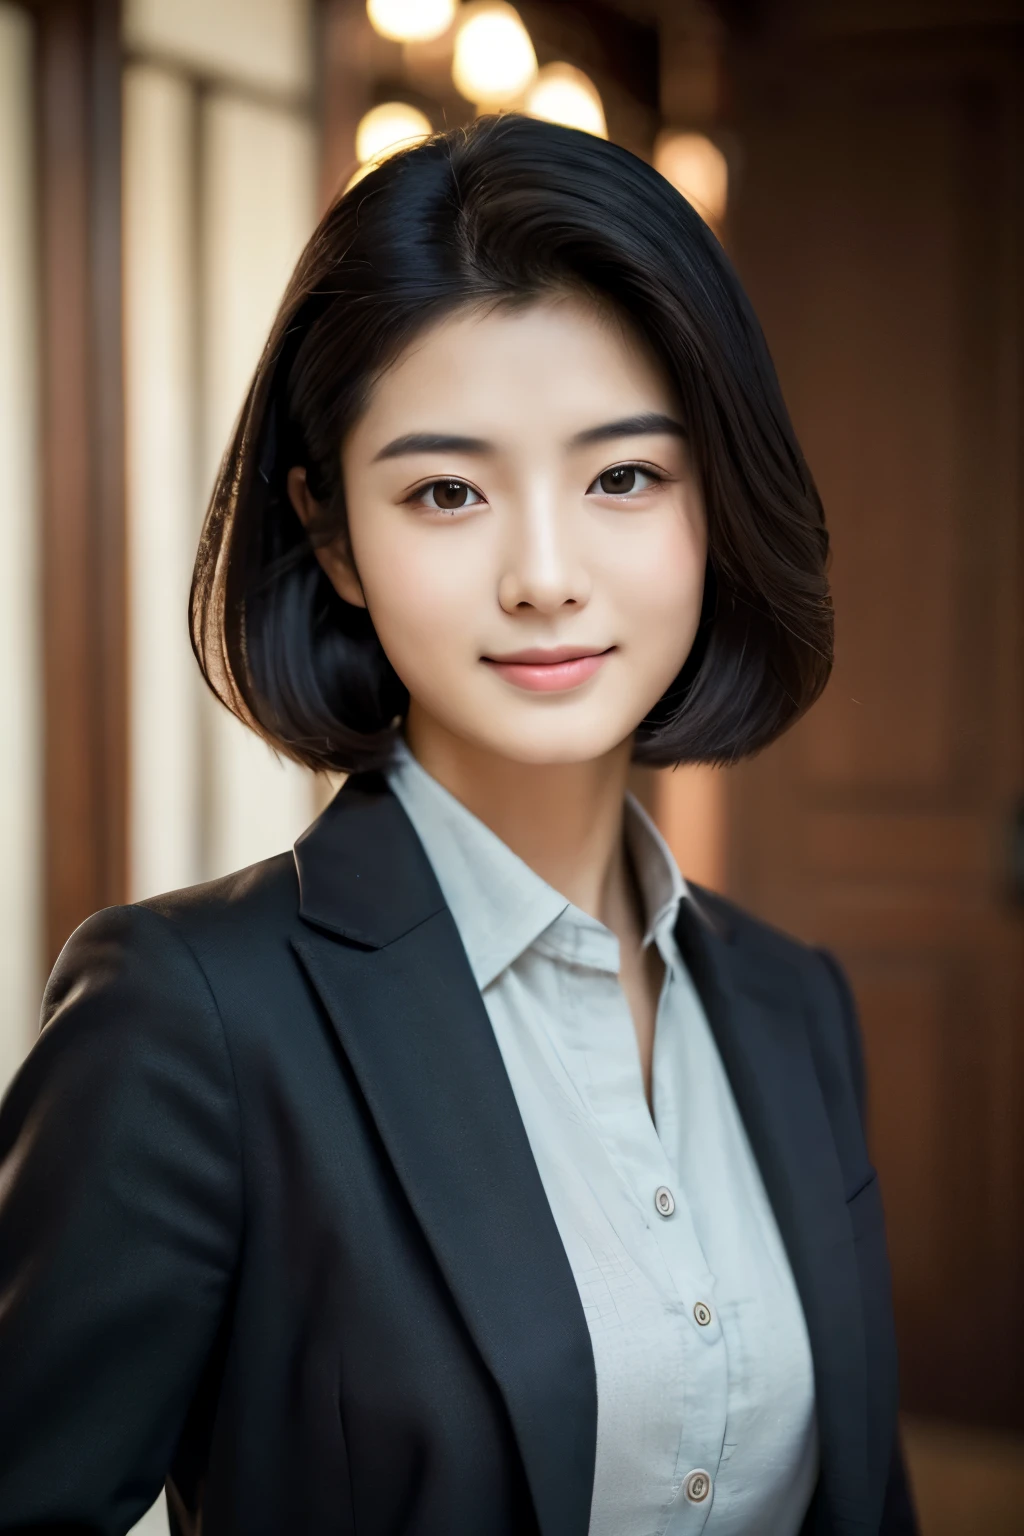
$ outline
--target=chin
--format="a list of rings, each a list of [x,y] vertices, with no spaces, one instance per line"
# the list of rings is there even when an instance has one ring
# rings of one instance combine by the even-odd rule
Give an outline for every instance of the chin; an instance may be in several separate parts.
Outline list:
[[[566,724],[556,729],[547,728],[498,734],[481,742],[488,750],[509,760],[529,766],[559,766],[589,762],[602,758],[620,747],[624,739],[631,736],[635,727],[631,726],[627,730],[610,731],[607,726],[600,728],[581,726],[574,729]]]

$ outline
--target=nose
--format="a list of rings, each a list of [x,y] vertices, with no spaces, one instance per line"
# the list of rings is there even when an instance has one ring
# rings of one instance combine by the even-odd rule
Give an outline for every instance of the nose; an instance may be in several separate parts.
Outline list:
[[[526,610],[551,615],[567,607],[583,607],[590,597],[591,583],[587,566],[582,557],[581,532],[568,509],[560,506],[558,496],[539,488],[508,518],[508,536],[498,588],[500,606],[508,613]]]

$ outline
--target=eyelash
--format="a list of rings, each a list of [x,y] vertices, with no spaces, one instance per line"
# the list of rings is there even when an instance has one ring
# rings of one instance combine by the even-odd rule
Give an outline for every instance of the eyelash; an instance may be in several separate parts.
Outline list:
[[[425,483],[414,490],[407,499],[407,504],[425,506],[427,510],[452,515],[469,507],[485,503],[486,498],[466,481],[456,477],[440,477]],[[432,506],[424,501],[425,495],[440,485],[463,486],[474,495],[478,497],[480,501],[467,503],[466,507],[448,508]],[[606,467],[591,483],[587,490],[588,495],[603,477],[615,470],[633,469],[646,476],[656,484],[664,483],[668,477],[648,464],[637,461],[625,461]],[[636,492],[632,490],[618,495],[612,492],[598,493],[619,500],[632,499]],[[641,486],[641,491],[650,488]]]

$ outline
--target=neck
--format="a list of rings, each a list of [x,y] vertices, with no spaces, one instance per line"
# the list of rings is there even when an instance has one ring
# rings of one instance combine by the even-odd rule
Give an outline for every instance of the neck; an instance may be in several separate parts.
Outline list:
[[[581,910],[620,931],[623,909],[634,904],[623,838],[623,812],[632,745],[629,739],[598,759],[566,764],[523,764],[457,737],[412,707],[405,732],[411,752],[428,772],[490,829],[539,876]]]

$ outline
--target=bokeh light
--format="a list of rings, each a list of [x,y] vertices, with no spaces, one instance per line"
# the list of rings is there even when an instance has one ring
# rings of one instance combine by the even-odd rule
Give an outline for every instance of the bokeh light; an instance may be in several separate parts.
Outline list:
[[[361,164],[378,160],[399,149],[408,147],[425,139],[433,131],[430,122],[422,111],[407,103],[392,101],[376,106],[364,115],[356,128],[356,155]]]
[[[725,216],[728,191],[728,168],[724,153],[703,134],[666,131],[655,142],[654,167],[670,181],[710,224],[720,226]]]
[[[367,14],[373,27],[382,37],[399,42],[423,42],[432,40],[445,32],[454,20],[457,8],[457,0],[367,0]]]
[[[502,106],[518,100],[537,74],[537,61],[531,39],[517,11],[503,0],[472,0],[462,7],[455,39],[452,76],[456,88],[466,99],[483,108]]]
[[[602,101],[596,86],[583,71],[567,63],[557,62],[542,67],[526,93],[524,108],[529,115],[583,130],[603,138],[607,138],[607,128]]]

